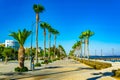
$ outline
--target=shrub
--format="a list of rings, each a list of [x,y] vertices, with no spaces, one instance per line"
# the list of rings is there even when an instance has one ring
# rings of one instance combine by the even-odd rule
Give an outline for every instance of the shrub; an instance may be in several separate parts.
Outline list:
[[[17,67],[13,70],[15,70],[15,72],[20,72],[21,71],[19,67]]]
[[[43,62],[41,62],[41,64],[46,64]]]
[[[103,62],[93,61],[82,59],[81,59],[74,57],[69,57],[71,58],[85,64],[94,68],[95,69],[102,69],[107,68],[112,66],[112,64]]]
[[[22,69],[21,67],[21,72],[25,72],[29,70],[28,69],[27,67],[23,67]]]
[[[52,63],[52,59],[51,61],[49,58],[48,63]]]
[[[49,60],[43,60],[45,61],[40,63],[42,64],[47,64],[51,61]]]
[[[44,60],[44,63],[47,64],[48,64],[48,60]]]
[[[36,67],[40,67],[42,65],[40,63],[36,63],[35,66]]]
[[[15,72],[27,72],[28,70],[28,68],[27,67],[19,68],[21,67],[17,67],[13,70],[15,70]]]

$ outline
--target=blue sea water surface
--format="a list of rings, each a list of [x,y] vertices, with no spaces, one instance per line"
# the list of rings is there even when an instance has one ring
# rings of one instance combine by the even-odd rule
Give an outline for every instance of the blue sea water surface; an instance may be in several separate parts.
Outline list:
[[[90,59],[100,59],[105,58],[106,59],[111,58],[111,60],[106,60],[106,61],[119,62],[120,62],[120,56],[90,56]],[[117,58],[118,60],[115,59],[115,60],[112,58]]]

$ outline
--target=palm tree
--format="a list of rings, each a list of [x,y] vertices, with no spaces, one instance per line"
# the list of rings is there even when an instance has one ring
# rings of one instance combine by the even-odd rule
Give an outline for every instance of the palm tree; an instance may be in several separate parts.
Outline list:
[[[56,43],[57,35],[60,33],[58,31],[54,29],[52,32],[54,36],[54,55],[55,57],[56,47]]]
[[[8,61],[8,57],[14,53],[14,49],[13,49],[9,47],[8,48],[4,48],[4,51],[2,53],[5,58],[5,65]]]
[[[89,30],[86,31],[81,34],[84,36],[85,48],[85,52],[88,56],[87,56],[89,60],[89,39],[89,38],[94,35],[94,32],[93,32]]]
[[[39,17],[39,13],[40,13],[44,11],[44,7],[42,5],[38,4],[39,5],[35,4],[33,6],[34,11],[36,14],[36,56],[35,54],[36,59],[36,63],[38,63],[38,27]]]
[[[49,52],[48,56],[50,59],[51,48],[50,50],[51,46],[51,34],[53,31],[52,27],[50,26],[48,26],[48,32],[49,32],[48,36],[49,42],[48,41],[49,47]]]
[[[44,33],[44,57],[47,57],[45,56],[46,54],[46,28],[50,27],[48,26],[50,25],[45,22],[44,22],[40,24],[41,27],[44,31],[43,35]]]
[[[58,46],[59,52],[59,58],[62,58],[66,56],[66,52],[62,45],[60,45]]]
[[[73,51],[77,51],[80,50],[81,46],[81,42],[79,41],[78,41],[71,47],[75,50]],[[77,55],[78,55],[78,54],[77,53]]]
[[[80,38],[81,46],[81,56],[83,56],[82,53],[83,53],[82,49],[82,45],[84,37],[82,34],[78,37]],[[85,53],[84,56],[85,58]]]
[[[22,30],[24,31],[18,30],[18,32],[10,32],[12,33],[8,36],[11,36],[18,41],[18,42],[20,46],[18,52],[18,57],[19,67],[22,68],[24,67],[24,57],[25,53],[24,44],[26,40],[31,33],[31,31],[27,31],[26,29]]]

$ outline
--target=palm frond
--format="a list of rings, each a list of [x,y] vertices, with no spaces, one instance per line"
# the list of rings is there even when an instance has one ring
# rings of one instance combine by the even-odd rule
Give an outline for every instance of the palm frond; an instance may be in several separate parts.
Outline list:
[[[44,22],[40,24],[41,28],[44,28],[42,29],[46,28],[47,28],[47,30],[50,25],[48,23]]]
[[[31,31],[28,31],[25,29],[22,30],[24,31],[18,30],[18,32],[10,32],[12,33],[8,36],[11,36],[18,41],[18,43],[22,46],[23,46],[26,40],[31,33]]]
[[[36,13],[39,13],[40,11],[40,13],[44,11],[45,10],[43,6],[39,4],[37,4],[39,5],[35,4],[34,3],[33,8]]]

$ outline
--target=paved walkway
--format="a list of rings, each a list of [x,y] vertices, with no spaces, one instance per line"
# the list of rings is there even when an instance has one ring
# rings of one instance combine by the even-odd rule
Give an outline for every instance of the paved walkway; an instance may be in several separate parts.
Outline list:
[[[11,79],[26,80],[116,80],[114,79],[111,77],[110,78],[111,74],[111,70],[106,69],[104,70],[96,70],[84,64],[78,62],[72,59],[67,59],[67,58],[63,60],[56,61],[47,65],[42,65],[42,67],[39,67],[37,68],[33,71],[31,71],[23,73],[15,73],[11,72],[9,73],[1,74],[1,78],[0,76],[1,80],[3,78]]]

